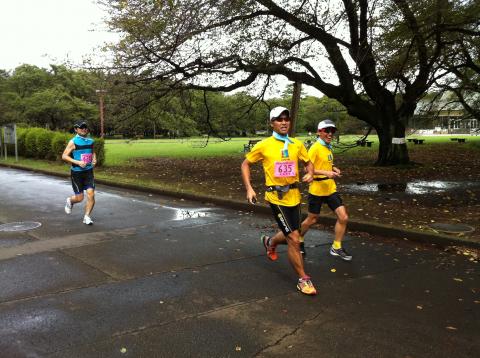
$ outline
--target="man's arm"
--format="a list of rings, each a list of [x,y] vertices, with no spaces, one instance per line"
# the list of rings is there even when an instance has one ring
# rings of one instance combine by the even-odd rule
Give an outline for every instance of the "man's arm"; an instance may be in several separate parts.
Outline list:
[[[249,203],[254,204],[255,204],[256,200],[256,194],[251,185],[250,176],[250,163],[246,158],[242,163],[241,167],[242,179],[246,189],[246,196]]]
[[[71,164],[75,164],[80,166],[80,167],[84,168],[86,165],[87,164],[82,161],[78,161],[72,158],[71,155],[72,151],[75,149],[75,145],[72,140],[70,140],[65,149],[62,155],[62,160]]]
[[[310,161],[306,161],[308,162],[304,162],[306,172],[308,172],[303,176],[302,181],[308,183],[309,183],[313,181],[313,176],[314,170],[313,163]]]
[[[341,176],[340,172],[335,170],[337,168],[333,168],[333,170],[332,171],[326,170],[314,170],[314,174],[317,175],[324,175],[328,178],[330,179],[334,179]]]

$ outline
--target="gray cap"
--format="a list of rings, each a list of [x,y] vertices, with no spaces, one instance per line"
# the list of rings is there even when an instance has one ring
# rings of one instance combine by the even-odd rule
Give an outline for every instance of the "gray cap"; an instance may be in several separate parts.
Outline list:
[[[318,125],[318,130],[325,129],[323,128],[331,127],[336,128],[335,124],[332,120],[328,119],[321,121]]]

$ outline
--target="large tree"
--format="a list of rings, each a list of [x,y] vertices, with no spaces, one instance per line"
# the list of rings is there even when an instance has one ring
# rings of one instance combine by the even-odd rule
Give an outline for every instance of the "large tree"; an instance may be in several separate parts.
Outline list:
[[[271,76],[282,75],[292,82],[299,82],[313,87],[343,104],[349,113],[375,128],[380,140],[377,165],[403,164],[410,162],[404,138],[406,123],[413,114],[418,100],[432,84],[439,68],[438,60],[446,43],[443,35],[447,26],[468,27],[473,23],[448,23],[456,18],[449,15],[475,1],[421,0],[344,0],[335,2],[324,0],[187,0],[177,1],[149,0],[102,0],[112,14],[109,24],[124,36],[114,48],[116,67],[134,76],[139,83],[160,82],[171,88],[185,87],[213,91],[230,91],[247,86],[263,88],[261,81],[269,81]]]

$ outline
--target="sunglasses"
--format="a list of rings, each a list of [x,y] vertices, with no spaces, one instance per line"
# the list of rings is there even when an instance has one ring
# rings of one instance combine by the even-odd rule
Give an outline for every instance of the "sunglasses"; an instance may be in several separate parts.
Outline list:
[[[277,117],[279,118],[275,118],[274,121],[279,122],[284,122],[282,121],[289,122],[292,120],[288,117]]]
[[[334,134],[336,132],[336,128],[330,127],[328,127],[323,129],[320,131],[330,134]]]

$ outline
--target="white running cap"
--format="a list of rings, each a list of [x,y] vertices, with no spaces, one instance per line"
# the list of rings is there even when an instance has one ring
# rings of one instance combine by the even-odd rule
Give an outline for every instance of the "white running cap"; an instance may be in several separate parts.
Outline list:
[[[289,117],[290,113],[288,109],[284,107],[279,106],[274,108],[270,111],[270,121],[274,120],[274,119],[279,117],[282,113],[286,111],[288,114]]]
[[[319,122],[318,126],[318,130],[325,129],[323,128],[331,127],[336,128],[336,127],[333,121],[329,119],[327,119],[320,122]]]

